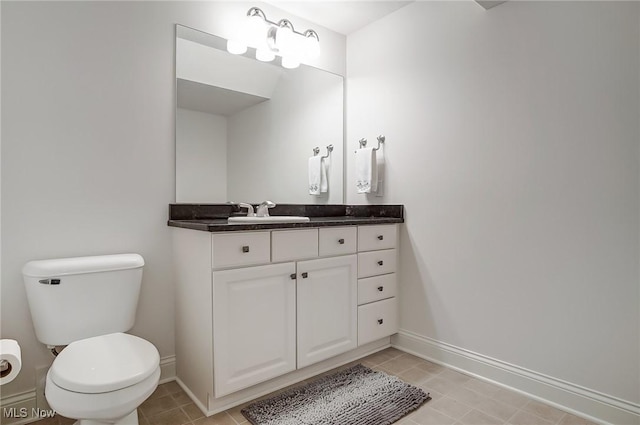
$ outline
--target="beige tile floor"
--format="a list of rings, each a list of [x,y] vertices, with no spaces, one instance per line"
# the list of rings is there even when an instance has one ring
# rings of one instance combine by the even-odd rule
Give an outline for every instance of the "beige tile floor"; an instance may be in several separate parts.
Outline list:
[[[393,348],[389,348],[353,363],[361,363],[375,370],[387,372],[423,389],[431,394],[432,400],[424,404],[420,408],[401,419],[395,425],[594,425],[593,423],[545,404],[538,402],[516,393],[424,360]],[[240,412],[241,406],[226,411],[206,418],[180,387],[173,381],[159,386],[149,399],[142,404],[138,411],[140,425],[228,425],[249,424]],[[70,425],[73,421],[59,416],[54,418],[38,421],[35,425]]]

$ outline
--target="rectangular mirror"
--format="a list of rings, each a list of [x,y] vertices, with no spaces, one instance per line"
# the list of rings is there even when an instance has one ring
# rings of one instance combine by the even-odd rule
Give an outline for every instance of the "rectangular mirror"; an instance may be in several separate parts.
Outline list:
[[[294,69],[284,69],[277,60],[269,63],[256,61],[253,48],[243,55],[234,55],[226,52],[226,39],[179,25],[176,29],[176,85],[177,91],[176,122],[176,202],[187,203],[261,202],[268,199],[276,203],[343,204],[343,134],[344,81],[342,76],[304,65]],[[308,161],[315,147],[319,147],[319,155],[326,156],[328,144],[334,146],[326,163],[328,174],[328,192],[318,196],[309,194]]]

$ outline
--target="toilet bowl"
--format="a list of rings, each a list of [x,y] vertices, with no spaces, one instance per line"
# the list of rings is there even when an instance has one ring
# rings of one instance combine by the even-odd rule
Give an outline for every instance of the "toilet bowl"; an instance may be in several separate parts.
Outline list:
[[[113,424],[122,425],[134,425],[138,423],[137,408],[156,388],[160,377],[159,354],[155,346],[142,338],[122,333],[113,333],[76,341],[67,346],[55,359],[46,377],[45,391],[47,400],[52,408],[62,416],[78,419],[77,425]]]

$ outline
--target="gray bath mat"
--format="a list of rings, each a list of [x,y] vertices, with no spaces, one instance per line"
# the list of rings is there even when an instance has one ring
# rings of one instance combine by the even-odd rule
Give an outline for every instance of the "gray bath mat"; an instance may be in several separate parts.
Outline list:
[[[382,372],[376,372],[360,364],[345,370],[326,376],[306,385],[292,389],[271,398],[256,402],[241,410],[242,414],[254,425],[390,425],[432,398],[420,389]]]

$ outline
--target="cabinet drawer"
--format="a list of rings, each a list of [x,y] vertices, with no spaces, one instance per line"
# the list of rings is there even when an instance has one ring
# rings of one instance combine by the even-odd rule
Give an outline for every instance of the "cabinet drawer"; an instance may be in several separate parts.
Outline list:
[[[232,266],[249,265],[268,263],[270,260],[270,232],[244,232],[242,233],[221,233],[212,235],[212,264],[213,268],[219,268]]]
[[[366,304],[396,296],[396,274],[394,273],[372,277],[358,280],[358,305]]]
[[[313,258],[318,256],[318,229],[307,229],[303,230],[279,231],[272,231],[272,262],[288,261],[302,259]]]
[[[393,224],[389,225],[358,226],[358,251],[370,251],[374,250],[394,248],[396,247],[397,232],[397,225]]]
[[[397,298],[392,298],[364,305],[358,307],[358,346],[363,345],[398,332]]]
[[[385,250],[360,253],[358,253],[358,277],[361,278],[396,272],[396,249]]]
[[[357,235],[357,227],[339,227],[335,228],[319,228],[319,256],[330,256],[356,253]]]

